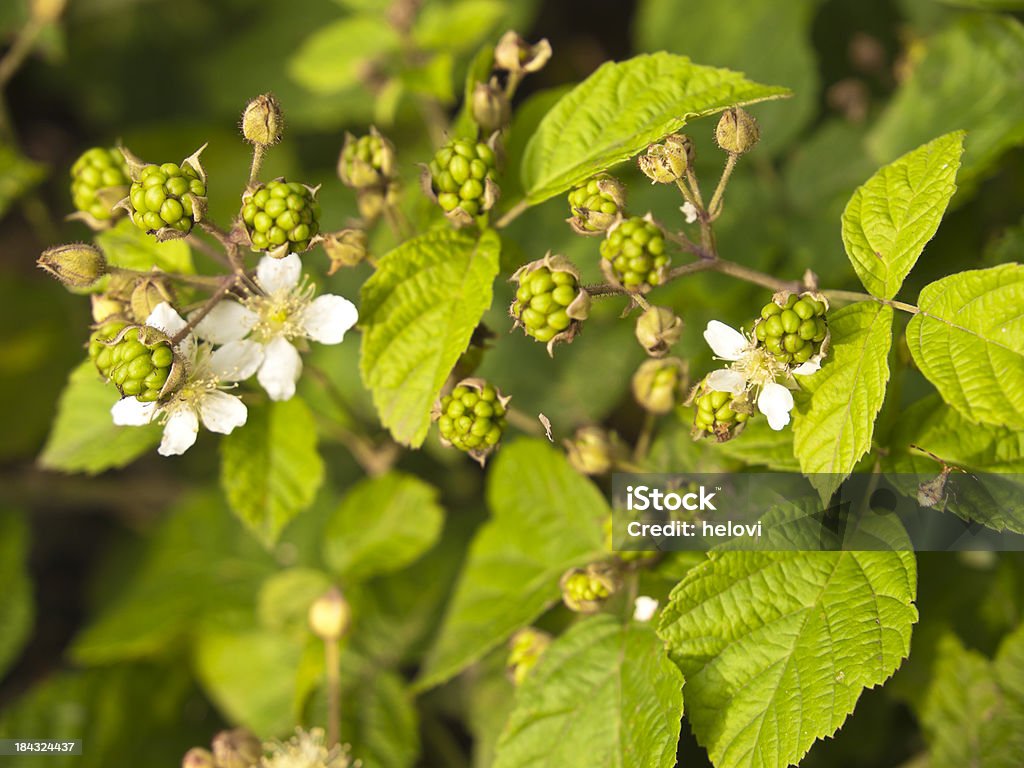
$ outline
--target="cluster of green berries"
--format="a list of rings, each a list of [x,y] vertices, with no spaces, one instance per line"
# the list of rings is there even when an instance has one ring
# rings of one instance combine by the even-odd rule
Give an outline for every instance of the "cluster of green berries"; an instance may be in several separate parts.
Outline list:
[[[121,323],[110,323],[97,331],[90,337],[89,355],[98,369],[106,378],[114,383],[123,396],[134,396],[142,402],[152,402],[158,400],[170,374],[174,359],[173,351],[169,342],[162,340],[153,345],[144,344],[140,339],[138,327],[130,328],[120,335],[125,325]]]
[[[512,636],[509,642],[509,652],[506,663],[506,667],[509,677],[515,685],[521,684],[531,670],[537,663],[551,642],[551,636],[547,633],[532,627],[525,627]]]
[[[339,159],[338,168],[339,177],[346,185],[358,189],[382,185],[394,175],[394,148],[389,141],[375,131],[359,137],[348,136]]]
[[[478,388],[463,384],[455,387],[450,394],[443,397],[440,402],[440,412],[437,419],[441,437],[456,448],[466,452],[485,452],[496,446],[502,437],[506,424],[506,409],[497,391],[492,385],[484,383]]]
[[[618,580],[615,570],[609,563],[593,563],[584,568],[574,568],[564,573],[560,581],[563,603],[572,611],[582,613],[595,613],[618,590]]]
[[[149,232],[154,232],[169,227],[186,234],[190,232],[194,223],[196,199],[206,197],[206,184],[195,169],[187,162],[180,165],[171,162],[160,165],[147,165],[139,171],[138,180],[132,183],[129,195],[132,221],[140,228]]]
[[[265,251],[286,247],[287,252],[303,252],[309,248],[311,239],[319,233],[320,205],[316,201],[314,192],[300,183],[287,182],[282,179],[262,184],[244,195],[241,214],[254,250]]]
[[[573,321],[566,309],[577,299],[581,290],[577,279],[572,273],[565,271],[553,271],[546,267],[539,267],[523,276],[516,292],[516,297],[511,306],[511,314],[521,322],[527,335],[545,343],[569,328]]]
[[[697,410],[694,423],[697,430],[722,437],[729,436],[737,426],[744,423],[749,418],[748,414],[735,411],[731,406],[732,396],[729,392],[713,391],[709,390],[696,397]]]
[[[76,209],[100,221],[107,221],[113,217],[112,202],[118,201],[105,200],[97,194],[100,190],[121,187],[128,187],[131,183],[128,167],[120,151],[115,148],[103,148],[97,147],[88,150],[79,157],[71,168],[71,194],[73,203]]]
[[[781,363],[803,363],[819,352],[827,333],[827,327],[825,317],[826,305],[806,294],[802,297],[790,293],[783,307],[773,301],[765,305],[761,311],[761,319],[755,324],[755,336]]]
[[[496,156],[493,149],[485,143],[464,139],[454,139],[439,150],[429,165],[431,189],[442,209],[448,214],[461,211],[472,217],[486,212],[495,203],[494,192],[488,193],[488,181],[493,182],[496,172]]]
[[[622,213],[625,201],[625,192],[621,184],[608,175],[604,174],[595,177],[572,189],[567,197],[572,217],[569,221],[575,230],[582,234],[598,234],[604,232],[616,222]]]
[[[609,231],[600,248],[602,259],[602,268],[609,280],[620,285],[627,290],[644,292],[663,281],[663,272],[670,262],[670,258],[666,253],[664,235],[656,225],[641,217],[630,217]]]

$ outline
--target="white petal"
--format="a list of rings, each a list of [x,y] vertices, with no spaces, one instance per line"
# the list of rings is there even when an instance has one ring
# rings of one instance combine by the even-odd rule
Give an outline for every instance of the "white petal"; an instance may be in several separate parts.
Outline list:
[[[243,426],[247,419],[247,408],[239,397],[215,390],[210,392],[200,400],[199,405],[200,416],[205,427],[211,431],[223,434],[229,434],[237,427]]]
[[[259,370],[258,380],[272,400],[288,400],[294,395],[296,383],[302,371],[302,363],[300,355],[293,345],[282,337],[277,337],[267,344],[264,349],[264,361]]]
[[[820,360],[812,358],[792,370],[792,373],[796,375],[810,375],[821,369]]]
[[[112,406],[111,413],[114,424],[120,426],[142,426],[150,423],[157,412],[157,404],[153,402],[141,402],[135,397],[127,397],[120,400]]]
[[[687,200],[680,209],[684,216],[687,224],[691,224],[696,221],[698,213],[696,207]]]
[[[719,369],[711,372],[707,377],[706,382],[708,388],[714,391],[726,392],[736,395],[742,394],[746,387],[746,380],[743,375],[736,371],[729,369]]]
[[[168,302],[162,302],[156,306],[146,320],[146,325],[162,331],[169,336],[173,336],[187,326],[186,322],[173,308]]]
[[[190,407],[181,407],[174,410],[170,415],[164,427],[163,436],[161,443],[158,449],[159,454],[165,456],[178,455],[182,454],[196,442],[198,430],[198,420],[196,412]]]
[[[213,352],[210,358],[210,371],[221,381],[232,382],[245,380],[255,374],[263,360],[263,347],[259,343],[248,340],[242,341],[233,341],[222,346]]]
[[[355,325],[358,319],[358,311],[353,303],[340,296],[326,294],[317,298],[306,308],[302,320],[303,326],[309,338],[324,344],[337,344],[342,341],[346,332]]]
[[[195,334],[200,338],[219,344],[240,340],[246,336],[258,320],[258,315],[236,301],[226,300],[217,304],[195,327]]]
[[[791,393],[785,386],[771,382],[762,387],[758,400],[758,409],[768,418],[769,426],[774,430],[782,430],[790,421],[790,412],[795,404]]]
[[[298,285],[301,275],[301,258],[295,254],[289,254],[279,260],[269,256],[263,256],[257,267],[257,279],[261,287],[270,294],[275,293],[280,290],[289,290]]]
[[[749,343],[747,339],[739,332],[727,325],[717,320],[713,320],[708,323],[703,335],[706,341],[716,356],[722,359],[733,361],[739,360]]]
[[[634,602],[634,612],[633,616],[634,620],[641,622],[647,622],[653,617],[659,604],[657,600],[648,596],[638,596]]]

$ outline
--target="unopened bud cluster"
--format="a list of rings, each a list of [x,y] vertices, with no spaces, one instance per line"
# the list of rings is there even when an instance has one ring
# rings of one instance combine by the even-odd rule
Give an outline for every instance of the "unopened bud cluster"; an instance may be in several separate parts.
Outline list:
[[[635,334],[638,342],[650,356],[657,358],[664,357],[672,346],[681,338],[683,327],[683,320],[668,308],[657,306],[651,306],[643,312],[637,321],[635,328]]]
[[[38,266],[49,273],[69,288],[83,289],[92,287],[107,271],[107,262],[101,251],[93,246],[82,243],[75,243],[46,249],[40,256],[37,262]]]
[[[253,145],[261,147],[267,147],[278,143],[282,138],[284,127],[283,114],[280,105],[274,96],[270,94],[264,94],[250,101],[243,113],[241,121],[241,129],[244,138]]]
[[[715,129],[715,139],[721,149],[730,154],[741,155],[753,149],[760,139],[760,130],[755,118],[745,110],[739,107],[734,107],[724,111]]]

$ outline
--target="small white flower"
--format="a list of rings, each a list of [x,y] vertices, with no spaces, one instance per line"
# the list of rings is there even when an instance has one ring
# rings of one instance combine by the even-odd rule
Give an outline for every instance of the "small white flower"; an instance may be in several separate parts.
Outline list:
[[[214,351],[208,344],[197,344],[193,336],[189,333],[176,345],[175,350],[186,362],[185,383],[166,403],[140,402],[136,397],[126,397],[115,403],[111,410],[114,423],[123,426],[141,426],[159,419],[164,425],[163,437],[158,452],[165,456],[182,454],[195,443],[200,421],[210,431],[226,434],[245,424],[248,410],[240,398],[220,390],[224,387],[253,376],[262,361],[263,355],[259,345],[249,341],[233,341]],[[172,337],[186,327],[186,323],[167,302],[159,304],[147,319],[146,325],[156,328]]]
[[[300,257],[294,253],[279,260],[265,255],[257,267],[256,281],[267,295],[250,297],[242,303],[231,301],[220,302],[196,327],[197,336],[215,343],[227,343],[240,340],[248,336],[263,348],[263,362],[256,377],[273,400],[287,400],[292,397],[302,370],[302,359],[294,342],[309,339],[324,344],[338,344],[359,319],[356,307],[344,297],[328,294],[314,298],[314,287],[302,279]]]
[[[717,320],[711,320],[703,335],[717,358],[731,362],[728,367],[710,372],[705,381],[710,390],[726,392],[738,396],[750,390],[758,389],[757,404],[759,411],[767,417],[769,425],[773,430],[780,430],[790,423],[790,413],[794,405],[792,394],[787,386],[777,383],[777,378],[790,379],[792,374],[809,375],[820,368],[820,361],[809,361],[791,370],[765,349],[757,345],[755,339],[744,334]]]
[[[641,595],[636,598],[634,602],[634,608],[633,619],[639,622],[647,622],[654,616],[659,604],[658,600],[650,597]]]

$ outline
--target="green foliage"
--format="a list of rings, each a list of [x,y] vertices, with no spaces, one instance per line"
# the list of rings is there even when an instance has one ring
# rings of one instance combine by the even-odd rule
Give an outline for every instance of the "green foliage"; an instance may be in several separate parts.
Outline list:
[[[154,268],[169,272],[191,274],[195,272],[190,246],[183,240],[173,240],[159,243],[125,218],[111,229],[96,235],[96,243],[104,253],[109,264],[113,266],[140,271],[149,271]]]
[[[528,202],[538,203],[583,182],[589,177],[633,156],[650,144],[681,128],[693,119],[717,113],[732,105],[747,104],[788,95],[788,89],[754,83],[731,71],[696,65],[685,57],[660,53],[638,56],[626,62],[605,64],[560,100],[543,119],[527,145],[520,171]]]
[[[6,586],[0,600],[0,624],[5,628],[0,638],[0,675],[5,674],[15,660],[28,638],[33,626],[35,614],[31,583],[27,568],[28,563],[29,533],[23,513],[8,509],[0,509],[0,582]]]
[[[324,464],[317,451],[317,439],[314,416],[302,400],[294,399],[251,408],[246,429],[234,432],[222,441],[221,483],[233,511],[261,542],[268,546],[274,544],[289,521],[312,503],[324,477]]]
[[[1024,428],[1024,317],[1018,308],[1024,304],[1024,265],[1007,264],[989,269],[967,271],[941,279],[925,287],[919,297],[920,312],[913,317],[907,327],[907,342],[915,363],[947,402],[971,421],[1019,429]]]
[[[1015,768],[1024,752],[1024,625],[1004,639],[995,658],[991,661],[977,652],[966,648],[954,635],[945,635],[940,642],[932,682],[920,713],[929,745],[929,765],[933,768],[952,768],[975,764],[989,768]]]
[[[830,314],[831,344],[830,358],[817,373],[809,377],[800,377],[801,386],[807,392],[794,416],[793,431],[793,447],[802,471],[810,475],[824,498],[828,497],[870,448],[876,417],[882,405],[889,376],[888,353],[892,338],[893,311],[891,307],[873,302],[859,302]]]
[[[0,220],[4,217],[12,206],[41,182],[46,177],[46,167],[30,160],[21,155],[17,150],[5,142],[0,141]]]
[[[671,601],[662,614],[659,632],[686,679],[687,710],[697,738],[706,747],[716,768],[796,764],[817,739],[832,735],[851,714],[863,689],[884,683],[909,653],[911,628],[918,618],[913,602],[916,594],[916,569],[913,555],[906,552],[796,552],[776,553],[711,553],[705,563],[689,571],[672,593]]]
[[[947,206],[956,189],[955,180],[963,149],[964,132],[960,131],[938,138],[882,168],[855,192],[842,217],[843,242],[854,268],[868,292],[882,298],[894,298],[929,240],[934,236]]]
[[[437,490],[413,476],[392,472],[380,477],[364,480],[351,489],[325,526],[323,552],[325,563],[344,583],[364,579],[369,576],[399,570],[418,558],[437,541],[444,519],[444,512],[437,502]]]
[[[153,425],[139,428],[114,426],[110,416],[110,409],[120,397],[117,390],[105,383],[91,361],[85,360],[72,371],[58,405],[57,415],[47,442],[39,458],[40,465],[48,469],[96,474],[109,469],[122,467],[156,446],[160,439],[160,427]]]
[[[337,93],[358,84],[364,67],[375,59],[397,49],[399,45],[399,37],[382,16],[368,14],[347,16],[321,28],[307,40],[292,56],[289,63],[289,73],[299,83],[314,93],[323,94]]]
[[[550,607],[560,596],[559,579],[565,570],[603,555],[604,539],[600,520],[610,513],[603,497],[589,481],[574,472],[564,457],[540,441],[519,441],[500,450],[488,480],[488,499],[493,517],[475,536],[437,641],[428,655],[417,685],[423,689],[447,680]]]
[[[662,644],[649,624],[623,623],[611,616],[597,616],[577,624],[551,645],[516,693],[515,705],[498,745],[494,768],[516,768],[541,764],[555,764],[569,768],[597,765],[616,766],[642,766],[670,768],[675,764],[680,719],[683,710],[682,675],[667,658]]]
[[[478,239],[448,230],[439,230],[414,238],[383,257],[374,275],[364,284],[362,292],[361,322],[365,330],[360,365],[364,382],[371,392],[382,422],[399,442],[416,447],[424,441],[430,421],[430,410],[454,364],[469,344],[471,334],[491,302],[493,281],[498,272],[500,241],[494,232],[486,232]]]

